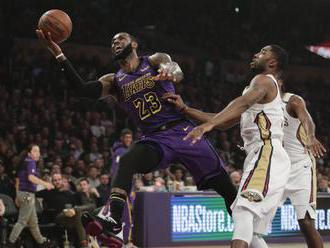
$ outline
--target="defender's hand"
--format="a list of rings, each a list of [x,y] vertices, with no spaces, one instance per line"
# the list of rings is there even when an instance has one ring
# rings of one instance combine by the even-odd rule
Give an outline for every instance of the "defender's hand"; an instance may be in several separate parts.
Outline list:
[[[178,66],[176,62],[168,62],[168,63],[161,65],[161,67],[158,71],[159,74],[153,78],[156,81],[161,81],[166,80],[176,82],[175,74],[177,67]]]
[[[310,150],[313,156],[319,158],[323,156],[326,152],[326,151],[325,147],[321,144],[315,136],[311,136],[313,137],[308,137],[308,142],[307,149]]]
[[[55,57],[61,54],[62,52],[62,51],[58,44],[55,43],[52,39],[51,34],[50,32],[44,33],[41,29],[37,29],[36,32],[37,35],[39,39],[43,44]]]
[[[183,139],[184,140],[191,140],[191,144],[195,144],[198,141],[202,139],[203,135],[207,132],[208,132],[213,129],[213,125],[210,123],[205,123],[201,125],[196,127],[186,135]]]
[[[184,112],[188,107],[183,101],[180,95],[175,94],[170,92],[166,92],[162,97],[162,99],[171,103],[172,103],[179,112]]]

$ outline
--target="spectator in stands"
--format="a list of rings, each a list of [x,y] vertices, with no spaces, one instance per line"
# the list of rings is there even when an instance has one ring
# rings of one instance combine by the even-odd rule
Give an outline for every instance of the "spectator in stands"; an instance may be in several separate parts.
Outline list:
[[[22,161],[17,173],[18,180],[18,184],[17,201],[19,205],[19,215],[18,219],[11,232],[9,238],[7,245],[9,247],[15,247],[15,244],[23,229],[28,226],[30,230],[33,237],[39,245],[43,247],[47,247],[51,245],[50,241],[43,237],[40,231],[38,223],[38,219],[36,211],[35,202],[35,198],[36,186],[39,184],[45,186],[49,191],[55,187],[53,185],[40,179],[39,176],[39,172],[37,167],[37,163],[40,157],[40,150],[38,145],[32,144],[27,147],[27,150],[22,153]]]
[[[157,192],[167,192],[167,190],[165,184],[165,180],[161,177],[157,177],[156,179],[155,177],[155,182],[153,188],[154,186],[154,191]]]
[[[112,157],[111,174],[112,178],[114,176],[118,168],[120,158],[127,150],[131,145],[133,141],[133,132],[129,129],[123,129],[121,132],[119,141],[114,143],[114,144],[112,147]]]
[[[0,199],[0,220],[3,215],[4,215],[5,211],[5,206],[2,199]]]
[[[86,243],[87,243],[80,217],[76,212],[75,208],[78,204],[77,199],[75,193],[65,189],[65,185],[63,183],[63,178],[61,174],[56,173],[52,175],[52,179],[55,189],[48,191],[44,190],[37,192],[37,197],[43,198],[43,203],[45,211],[47,214],[50,222],[56,222],[60,228],[63,227],[70,230],[74,230],[77,234],[80,242],[82,240],[81,247],[87,247]]]
[[[95,188],[99,186],[100,184],[99,175],[99,171],[93,164],[91,167],[90,165],[88,172],[88,176],[87,178],[89,182],[89,184],[91,188]]]
[[[86,174],[86,164],[84,160],[80,159],[81,160],[76,161],[74,171],[73,169],[72,175],[76,178],[80,178],[85,176]]]
[[[153,186],[154,184],[154,179],[153,174],[151,171],[150,173],[144,174],[142,178],[143,184],[145,186]]]
[[[329,180],[327,176],[323,176],[319,179],[318,184],[318,192],[323,192],[330,193],[329,182]]]
[[[80,247],[88,247],[88,243],[86,235],[81,220],[81,216],[84,211],[91,211],[95,209],[98,203],[99,199],[99,194],[95,188],[90,188],[87,178],[83,178],[79,180],[79,189],[75,196],[75,205],[66,205],[64,211],[58,217],[57,219],[60,224],[66,227],[76,231],[79,239]]]
[[[88,158],[90,162],[94,162],[96,159],[100,159],[102,158],[102,154],[100,153],[99,152],[98,146],[97,143],[92,143],[91,146],[91,150],[89,154],[88,153]]]
[[[174,180],[173,182],[175,191],[182,191],[185,185],[184,177],[184,173],[182,168],[175,168],[174,171]]]
[[[109,175],[107,173],[103,173],[100,177],[100,185],[96,188],[98,192],[99,192],[101,205],[105,205],[110,195],[111,189]]]
[[[9,177],[5,172],[5,167],[2,160],[0,160],[0,193],[8,195],[13,198],[15,198],[15,188],[12,182]]]

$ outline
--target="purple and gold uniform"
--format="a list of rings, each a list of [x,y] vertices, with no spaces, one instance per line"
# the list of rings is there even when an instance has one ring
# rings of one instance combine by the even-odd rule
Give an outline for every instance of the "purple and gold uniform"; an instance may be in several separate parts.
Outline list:
[[[162,159],[159,165],[154,169],[166,168],[171,163],[182,163],[191,173],[198,187],[201,188],[204,180],[222,173],[226,173],[222,166],[222,162],[214,150],[205,138],[193,146],[182,139],[194,126],[190,121],[186,120],[182,114],[178,112],[172,104],[161,99],[162,95],[168,92],[175,93],[175,87],[171,81],[154,81],[152,78],[158,74],[157,69],[152,66],[149,62],[148,57],[140,57],[140,63],[138,67],[134,72],[126,73],[119,69],[115,76],[115,87],[120,106],[127,112],[129,116],[142,131],[144,134],[139,142],[148,142],[153,144],[159,149],[162,155]]]

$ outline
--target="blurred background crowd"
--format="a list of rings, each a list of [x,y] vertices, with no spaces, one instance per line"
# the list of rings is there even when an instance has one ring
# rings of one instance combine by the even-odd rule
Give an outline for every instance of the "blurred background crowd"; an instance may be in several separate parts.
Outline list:
[[[242,92],[250,75],[247,65],[255,52],[268,43],[277,43],[286,48],[290,55],[290,68],[286,84],[287,89],[304,97],[317,127],[317,135],[326,147],[330,148],[329,107],[330,78],[328,74],[329,62],[305,50],[305,45],[314,44],[330,39],[330,32],[326,20],[330,3],[326,1],[263,1],[259,0],[243,1],[146,1],[115,1],[97,0],[69,1],[65,0],[52,1],[48,0],[28,1],[1,1],[0,18],[5,21],[0,21],[2,46],[0,66],[0,192],[15,199],[14,178],[21,152],[30,143],[39,144],[42,158],[38,166],[44,180],[54,183],[54,174],[61,175],[65,189],[74,192],[81,190],[79,178],[88,178],[89,190],[97,189],[100,199],[95,205],[103,204],[108,197],[114,167],[118,161],[118,149],[126,149],[141,136],[140,130],[136,129],[122,110],[118,109],[111,99],[92,101],[77,97],[62,74],[57,63],[39,44],[34,33],[38,18],[48,9],[57,8],[68,12],[73,22],[73,36],[63,45],[63,49],[84,79],[94,80],[105,73],[112,72],[117,69],[111,60],[109,45],[112,35],[120,31],[128,31],[139,38],[140,54],[150,54],[157,51],[169,53],[181,66],[185,75],[184,82],[176,88],[188,105],[210,112],[219,111]],[[196,191],[192,178],[182,165],[173,163],[168,170],[135,176],[134,191]],[[242,144],[238,126],[225,132],[215,131],[210,134],[209,138],[225,162],[226,169],[235,185],[239,185],[245,153],[239,148]],[[318,179],[318,192],[329,192],[330,162],[327,156],[317,159]]]

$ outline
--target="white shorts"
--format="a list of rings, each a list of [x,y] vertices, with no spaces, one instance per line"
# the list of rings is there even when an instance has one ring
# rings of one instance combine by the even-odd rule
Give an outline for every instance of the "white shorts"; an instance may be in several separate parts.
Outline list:
[[[316,169],[315,160],[312,156],[310,159],[306,159],[296,163],[292,163],[291,168],[290,175],[281,204],[280,205],[284,203],[287,198],[289,198],[296,211],[298,220],[300,219],[304,219],[307,212],[313,220],[316,218],[316,196],[317,192],[316,183]]]
[[[234,213],[236,207],[241,207],[246,208],[255,214],[254,224],[254,228],[253,232],[263,234],[267,234],[269,224],[274,216],[277,208],[282,200],[286,184],[290,174],[290,168],[291,166],[289,158],[280,141],[278,140],[273,140],[270,142],[265,142],[265,144],[257,145],[249,151],[244,163],[244,170],[238,194],[235,201],[231,207]],[[254,190],[262,193],[264,198],[262,201],[258,202],[249,201],[248,199],[241,196],[241,192],[246,190]],[[260,220],[267,220],[267,224]]]

